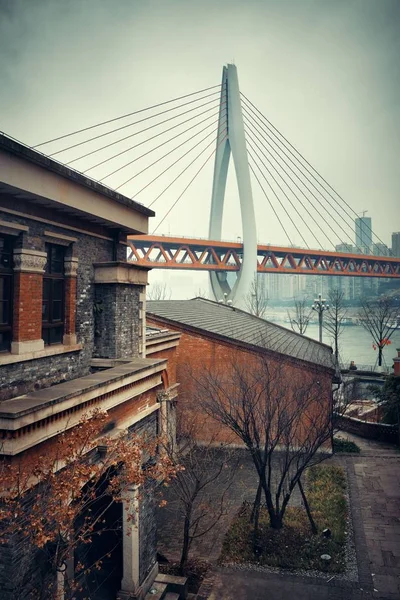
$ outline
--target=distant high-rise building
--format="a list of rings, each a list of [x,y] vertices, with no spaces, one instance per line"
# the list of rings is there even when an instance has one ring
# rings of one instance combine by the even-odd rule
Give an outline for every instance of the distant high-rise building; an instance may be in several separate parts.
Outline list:
[[[357,247],[361,249],[365,253],[371,253],[372,245],[372,235],[371,218],[363,216],[355,219],[355,243]]]
[[[393,233],[392,234],[392,246],[391,251],[392,249],[392,255],[396,257],[400,257],[400,232],[395,232]]]
[[[336,252],[347,253],[357,253],[356,250],[356,249],[353,245],[349,243],[341,242],[341,243],[335,246],[335,248]]]
[[[372,254],[376,256],[388,256],[389,254],[389,249],[387,245],[382,243],[374,243],[372,249]]]

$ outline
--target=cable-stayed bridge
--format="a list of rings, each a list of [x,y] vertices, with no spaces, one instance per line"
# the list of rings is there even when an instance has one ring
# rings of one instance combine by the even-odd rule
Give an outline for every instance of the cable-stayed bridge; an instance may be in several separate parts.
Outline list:
[[[236,66],[229,65],[223,69],[222,83],[49,140],[34,147],[46,150],[50,156],[118,191],[150,207],[157,205],[156,226],[150,236],[131,236],[127,259],[151,268],[208,270],[215,299],[219,299],[224,294],[238,304],[248,292],[255,273],[296,273],[313,275],[400,278],[400,259],[387,255],[384,243],[372,229],[367,219],[362,220],[362,233],[353,245],[355,211],[256,106],[240,91]],[[184,198],[193,199],[200,179],[212,165],[213,170],[208,239],[198,239],[160,235],[162,225],[177,206],[182,210]],[[222,241],[221,237],[228,169],[231,158],[234,166],[240,205],[242,236],[237,242]],[[286,241],[283,246],[257,244],[257,221],[253,197],[254,191],[268,210],[268,225]],[[227,272],[236,272],[236,281],[232,289],[227,280]],[[293,235],[301,244],[301,248],[293,245]]]

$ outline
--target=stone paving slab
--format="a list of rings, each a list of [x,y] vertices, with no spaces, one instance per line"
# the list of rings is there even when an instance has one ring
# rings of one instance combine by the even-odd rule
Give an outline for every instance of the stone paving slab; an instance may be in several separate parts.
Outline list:
[[[374,597],[389,600],[400,600],[400,453],[384,456],[380,453],[376,453],[375,456],[368,456],[368,460],[361,459],[353,459],[353,464],[359,496],[361,519],[365,535],[368,558],[374,589]]]
[[[360,588],[358,585],[345,582],[319,580],[315,578],[301,577],[285,574],[266,573],[251,571],[216,568],[209,580],[202,585],[197,600],[367,600],[373,598],[371,591]]]

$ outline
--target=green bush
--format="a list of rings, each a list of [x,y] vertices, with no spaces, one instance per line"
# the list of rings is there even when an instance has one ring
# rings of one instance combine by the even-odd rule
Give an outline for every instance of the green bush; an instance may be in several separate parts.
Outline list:
[[[334,453],[338,453],[342,452],[347,453],[360,453],[360,449],[358,445],[348,439],[334,438],[333,441],[333,449]]]

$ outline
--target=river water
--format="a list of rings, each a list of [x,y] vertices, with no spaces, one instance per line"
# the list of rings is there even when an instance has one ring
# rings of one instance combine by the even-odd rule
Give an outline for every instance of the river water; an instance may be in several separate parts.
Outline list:
[[[371,336],[362,326],[356,325],[344,326],[339,339],[339,349],[341,361],[345,367],[352,361],[357,365],[374,366],[377,360],[377,352],[373,348],[373,344]],[[395,330],[390,339],[391,344],[385,347],[384,352],[384,359],[386,364],[390,369],[393,364],[393,358],[397,355],[396,348],[400,348],[400,330]],[[319,339],[319,328],[317,324],[310,324],[307,329],[306,336],[317,340]],[[323,342],[332,345],[332,341],[328,332],[323,330]],[[279,325],[290,328],[290,324],[280,321],[276,321]]]

